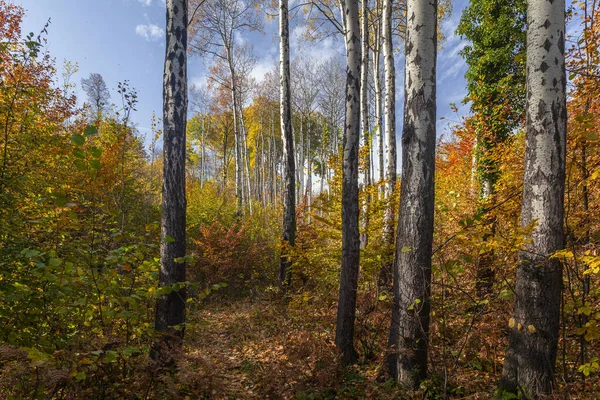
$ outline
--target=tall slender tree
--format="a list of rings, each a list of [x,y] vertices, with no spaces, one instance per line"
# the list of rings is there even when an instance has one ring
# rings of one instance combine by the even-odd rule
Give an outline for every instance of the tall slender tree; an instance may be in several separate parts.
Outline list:
[[[389,340],[388,368],[393,378],[411,387],[417,386],[426,375],[429,338],[430,293],[434,211],[434,183],[436,132],[436,84],[437,0],[407,0],[407,27],[405,47],[405,95],[404,122],[402,138],[402,168],[401,195],[394,267],[394,277],[392,318]]]
[[[394,206],[391,200],[396,185],[397,165],[396,136],[396,128],[395,107],[396,105],[395,94],[396,87],[395,82],[395,65],[393,43],[392,12],[393,0],[384,0],[383,5],[382,35],[383,41],[383,49],[385,84],[384,115],[386,156],[385,159],[385,177],[386,181],[384,191],[384,197],[388,200],[384,210],[383,229],[383,239],[385,247],[385,251],[380,278],[381,284],[386,287],[392,279],[393,245],[394,247]]]
[[[503,389],[515,391],[519,388],[534,399],[554,389],[553,377],[558,345],[562,278],[562,263],[551,255],[564,247],[564,204],[566,137],[566,82],[564,53],[565,39],[565,0],[529,0],[527,9],[528,19],[527,44],[527,132],[521,222],[523,226],[535,225],[530,236],[531,241],[519,255],[515,288],[515,305],[513,316],[509,321],[509,343],[500,384]]]
[[[163,335],[161,342],[153,345],[152,358],[163,361],[170,358],[169,348],[181,345],[184,334],[186,289],[172,286],[179,282],[186,282],[186,265],[183,261],[186,250],[186,211],[185,166],[187,107],[187,0],[166,0],[166,47],[163,89],[163,130],[164,140],[163,149],[164,165],[163,170],[160,266],[159,283],[161,287],[170,287],[172,290],[157,300],[155,330]]]
[[[371,151],[372,145],[369,121],[369,110],[370,106],[369,97],[368,77],[369,63],[369,40],[368,17],[369,13],[368,0],[363,0],[361,10],[361,32],[362,46],[361,50],[362,54],[361,67],[361,92],[360,96],[361,112],[361,121],[363,144],[366,148],[364,159],[364,169],[363,182],[365,187],[371,185]],[[368,235],[367,231],[369,223],[369,205],[370,201],[369,196],[366,196],[363,205],[362,227],[363,231],[361,235],[361,247],[366,247],[368,243]]]
[[[373,30],[372,50],[373,58],[373,76],[375,107],[375,129],[377,133],[378,152],[377,157],[378,161],[379,177],[378,181],[384,181],[384,140],[382,104],[382,99],[383,91],[381,81],[381,61],[382,45],[381,12],[381,0],[376,0],[373,11],[374,15],[373,19],[376,21],[372,24]]]
[[[279,0],[279,9],[280,61],[280,114],[281,132],[283,147],[283,203],[284,207],[283,218],[283,243],[294,247],[296,228],[295,203],[295,170],[294,139],[292,130],[290,69],[289,50],[289,31],[288,8],[288,0]],[[280,260],[279,285],[284,288],[290,284],[291,278],[290,268],[291,264],[289,256],[283,253]]]
[[[358,8],[358,2],[351,0],[344,0],[343,5],[346,30],[345,37],[347,58],[346,95],[346,112],[345,116],[342,177],[342,255],[340,288],[336,330],[336,344],[342,355],[343,361],[348,363],[356,360],[357,354],[353,344],[355,315],[358,284],[360,246],[359,229],[358,172],[358,152],[360,136],[360,81],[361,47]]]

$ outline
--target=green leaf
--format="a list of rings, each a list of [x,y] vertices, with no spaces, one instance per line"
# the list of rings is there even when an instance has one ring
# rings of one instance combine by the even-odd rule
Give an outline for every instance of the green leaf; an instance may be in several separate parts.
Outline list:
[[[84,130],[84,135],[87,136],[92,136],[97,134],[98,132],[97,128],[96,127],[92,125],[88,125]]]
[[[92,156],[98,158],[102,155],[103,151],[103,150],[95,146],[93,146],[89,148],[88,151]]]
[[[409,246],[404,246],[401,250],[402,254],[403,253],[409,252],[413,250],[413,247]]]
[[[77,147],[73,149],[73,155],[78,158],[82,158],[81,159],[85,158],[85,154],[81,148]]]
[[[99,160],[95,159],[92,159],[94,160],[90,160],[89,164],[92,169],[97,171],[101,169],[101,163]]]
[[[73,134],[71,137],[71,141],[76,145],[78,146],[82,146],[85,142],[85,137],[81,135],[77,134]]]
[[[78,160],[75,160],[75,164],[78,170],[81,171],[86,171],[88,167],[88,164],[84,161],[80,159],[76,159]]]
[[[110,350],[108,351],[107,351],[105,356],[103,360],[103,363],[112,363],[116,361],[118,356],[117,352]]]
[[[30,249],[26,249],[21,252],[26,258],[32,258],[37,256],[41,254],[39,251]]]
[[[172,237],[167,235],[167,236],[164,237],[164,241],[167,243],[171,243],[175,242],[175,239]]]
[[[48,264],[49,266],[53,267],[57,267],[61,265],[62,264],[62,260],[57,258],[50,258]]]

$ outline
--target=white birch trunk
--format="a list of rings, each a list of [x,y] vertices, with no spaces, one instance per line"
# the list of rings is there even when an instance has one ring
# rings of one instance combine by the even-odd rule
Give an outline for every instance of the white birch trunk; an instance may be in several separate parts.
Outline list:
[[[564,248],[564,203],[567,111],[566,106],[566,81],[564,52],[565,40],[565,0],[529,0],[527,10],[528,18],[527,45],[527,129],[521,224],[525,226],[535,223],[531,236],[532,242],[526,245],[526,250],[520,252],[515,285],[515,309],[510,323],[509,344],[500,385],[503,389],[514,391],[521,389],[533,399],[552,392],[555,386],[554,371],[559,337],[561,304],[562,264],[558,258],[550,258],[552,254]]]
[[[437,0],[407,0],[407,23],[405,49],[405,100],[402,142],[402,172],[400,208],[394,265],[392,320],[388,345],[390,352],[388,359],[388,368],[393,378],[415,389],[426,376],[429,337],[430,293],[434,211],[434,183],[436,132],[436,63],[437,41]]]

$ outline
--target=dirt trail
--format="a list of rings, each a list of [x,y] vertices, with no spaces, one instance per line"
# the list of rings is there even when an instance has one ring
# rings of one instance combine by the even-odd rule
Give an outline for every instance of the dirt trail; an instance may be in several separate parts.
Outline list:
[[[211,304],[201,310],[192,320],[186,333],[187,351],[190,359],[200,361],[203,384],[208,384],[211,398],[236,399],[266,399],[293,398],[307,391],[311,392],[335,384],[339,375],[335,349],[331,339],[331,315],[316,315],[304,310],[286,311],[278,303],[269,301],[257,302],[238,301],[227,305]]]

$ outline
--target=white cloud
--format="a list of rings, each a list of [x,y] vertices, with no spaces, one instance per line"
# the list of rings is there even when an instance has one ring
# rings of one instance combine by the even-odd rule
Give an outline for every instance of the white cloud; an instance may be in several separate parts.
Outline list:
[[[262,81],[267,73],[272,71],[277,61],[273,58],[269,57],[265,57],[260,59],[250,73],[250,76],[254,78],[257,81]]]
[[[138,2],[146,6],[150,6],[152,2],[152,0],[138,0]]]
[[[208,87],[208,80],[206,76],[205,75],[202,75],[198,76],[194,76],[189,79],[189,83],[190,89],[193,88],[199,89]]]
[[[164,36],[164,30],[158,26],[153,24],[141,24],[137,25],[135,31],[137,35],[142,37],[149,41],[152,40],[158,40]]]

